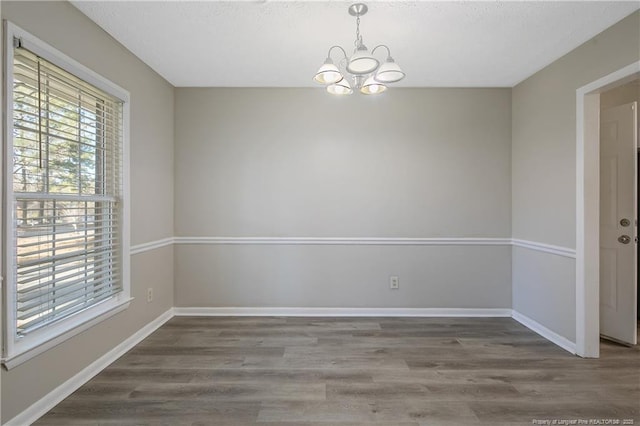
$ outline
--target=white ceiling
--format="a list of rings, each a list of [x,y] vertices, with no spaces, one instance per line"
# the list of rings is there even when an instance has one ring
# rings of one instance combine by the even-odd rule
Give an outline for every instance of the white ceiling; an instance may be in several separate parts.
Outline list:
[[[71,1],[75,6],[175,86],[248,87],[313,87],[312,76],[324,60],[329,47],[338,43],[350,52],[355,36],[355,19],[346,12],[350,2],[336,1],[151,1]],[[504,2],[368,1],[369,12],[361,18],[361,32],[368,47],[387,43],[394,58],[408,76],[397,85],[409,87],[511,87],[560,57],[639,8],[639,1],[609,2],[560,2],[550,1]]]

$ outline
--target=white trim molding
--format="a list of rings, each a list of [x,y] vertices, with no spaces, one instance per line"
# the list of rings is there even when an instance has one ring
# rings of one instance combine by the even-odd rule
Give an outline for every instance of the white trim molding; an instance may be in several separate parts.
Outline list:
[[[118,200],[118,221],[120,228],[116,239],[109,244],[109,251],[122,253],[117,262],[121,290],[110,295],[104,292],[104,298],[91,304],[71,315],[63,315],[56,321],[46,322],[26,333],[19,333],[17,326],[17,290],[16,241],[12,238],[4,238],[2,244],[4,275],[2,308],[5,319],[3,326],[3,365],[9,368],[25,361],[71,336],[87,324],[93,324],[126,308],[130,299],[130,257],[126,255],[130,250],[130,193],[129,189],[130,95],[128,91],[76,61],[34,35],[5,20],[4,25],[4,95],[3,103],[5,110],[3,117],[4,143],[4,169],[3,206],[2,213],[5,230],[15,230],[17,225],[12,221],[11,202],[16,199],[11,183],[12,168],[6,166],[11,162],[13,141],[13,74],[14,55],[18,45],[27,50],[122,102],[121,139],[112,141],[115,148],[121,148],[121,170],[113,169],[114,176],[122,183],[122,189],[106,195],[101,200]],[[41,193],[31,194],[34,199],[41,198]]]
[[[341,308],[319,307],[174,307],[174,315],[179,316],[282,316],[305,317],[511,317],[511,308],[505,308]]]
[[[173,309],[170,309],[143,327],[131,336],[118,345],[62,384],[6,423],[5,426],[20,426],[34,423],[36,421],[59,403],[123,355],[173,317]]]
[[[518,247],[526,248],[532,250],[556,255],[576,259],[576,250],[570,248],[542,243],[527,240],[517,239],[512,239],[513,246]]]
[[[9,370],[21,364],[79,334],[89,329],[99,323],[127,309],[134,298],[126,298],[107,310],[83,322],[80,322],[72,327],[66,332],[59,334],[52,338],[28,350],[11,357],[2,359],[2,365]]]
[[[145,243],[135,245],[130,247],[130,255],[133,255],[153,250],[170,245],[174,244],[174,237],[169,237],[167,238],[161,239]]]
[[[554,332],[536,321],[525,315],[513,310],[512,314],[512,318],[531,330],[553,343],[559,346],[572,354],[576,354],[576,344],[564,337]]]
[[[227,245],[239,244],[248,245],[399,245],[422,246],[447,245],[456,245],[505,246],[511,244],[511,238],[397,238],[375,237],[174,237],[174,243],[182,245],[186,244]]]
[[[170,237],[136,245],[131,247],[130,254],[133,255],[174,244],[179,245],[377,245],[382,246],[386,245],[395,246],[515,246],[570,258],[576,258],[576,249],[527,240],[500,237],[488,238],[472,238],[460,237],[438,238],[413,238],[391,237]]]

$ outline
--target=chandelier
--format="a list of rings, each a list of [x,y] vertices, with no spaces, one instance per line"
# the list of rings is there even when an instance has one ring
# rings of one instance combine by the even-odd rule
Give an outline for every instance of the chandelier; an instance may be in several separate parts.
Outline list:
[[[327,58],[314,77],[314,81],[326,85],[329,93],[339,95],[348,95],[353,93],[353,86],[364,94],[378,94],[384,92],[387,88],[386,84],[398,82],[404,78],[405,74],[390,55],[390,49],[385,45],[379,45],[373,48],[370,53],[364,44],[360,31],[360,17],[366,14],[368,7],[362,3],[357,3],[350,6],[348,10],[350,15],[356,17],[356,39],[354,43],[355,47],[352,56],[348,57],[345,49],[338,45],[332,46],[329,50]],[[386,49],[387,57],[385,62],[381,64],[373,55],[377,49]],[[335,48],[341,51],[343,55],[338,62],[339,68],[332,60],[331,55]]]

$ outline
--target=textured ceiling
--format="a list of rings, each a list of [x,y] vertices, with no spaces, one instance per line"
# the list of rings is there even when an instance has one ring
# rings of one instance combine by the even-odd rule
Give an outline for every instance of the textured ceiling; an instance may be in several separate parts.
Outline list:
[[[284,1],[237,1],[233,2],[197,1],[71,1],[75,6],[175,86],[250,87],[313,87],[312,76],[324,60],[329,47],[338,43],[350,52],[355,36],[355,19],[346,12],[350,2]],[[640,2],[561,2],[549,1],[527,2],[447,2],[369,1],[369,13],[362,17],[361,30],[365,42],[370,48],[383,43],[391,47],[392,55],[408,76],[398,85],[409,87],[511,87],[628,15],[640,7]]]

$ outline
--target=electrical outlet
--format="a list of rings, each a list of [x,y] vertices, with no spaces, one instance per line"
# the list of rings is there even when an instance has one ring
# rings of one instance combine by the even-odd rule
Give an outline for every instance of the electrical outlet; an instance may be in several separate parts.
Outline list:
[[[390,289],[399,289],[399,280],[398,276],[391,276],[389,280],[389,283]]]
[[[149,303],[153,301],[153,290],[152,288],[148,288],[147,291],[147,302]]]

